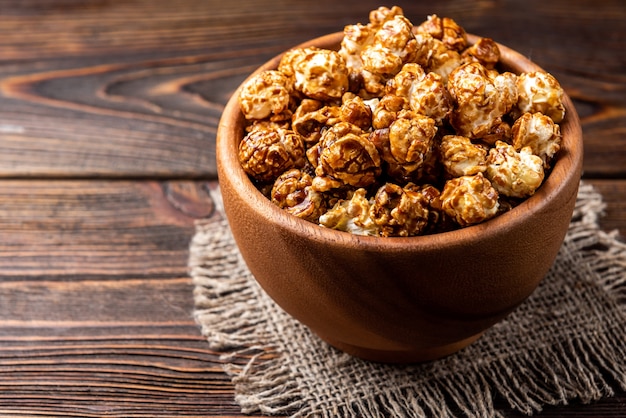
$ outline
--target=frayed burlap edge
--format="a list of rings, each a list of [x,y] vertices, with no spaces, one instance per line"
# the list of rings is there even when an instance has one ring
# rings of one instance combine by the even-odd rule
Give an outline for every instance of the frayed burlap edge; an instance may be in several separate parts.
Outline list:
[[[533,340],[537,344],[532,347],[506,340],[509,333],[515,338],[525,332],[533,313],[544,309],[558,327],[559,318],[567,318],[568,312],[549,311],[552,294],[531,296],[526,313],[498,324],[476,343],[454,355],[438,361],[419,365],[395,366],[365,362],[334,350],[285,313],[268,298],[256,283],[245,265],[233,240],[222,210],[219,189],[211,191],[219,212],[210,219],[198,221],[190,247],[189,267],[194,286],[195,318],[212,349],[221,352],[225,371],[230,375],[235,386],[235,398],[244,413],[260,413],[274,415],[365,418],[388,416],[421,417],[497,417],[502,415],[494,406],[494,397],[501,399],[512,408],[529,415],[541,411],[544,405],[566,404],[573,399],[588,402],[613,395],[616,387],[626,389],[626,245],[617,239],[617,232],[607,233],[599,229],[598,219],[604,209],[601,195],[590,185],[581,182],[576,206],[564,246],[559,256],[568,267],[562,271],[578,278],[572,289],[580,288],[580,295],[556,295],[563,298],[584,297],[580,302],[592,309],[599,303],[597,315],[603,323],[581,324],[554,332],[547,327],[545,334]]]

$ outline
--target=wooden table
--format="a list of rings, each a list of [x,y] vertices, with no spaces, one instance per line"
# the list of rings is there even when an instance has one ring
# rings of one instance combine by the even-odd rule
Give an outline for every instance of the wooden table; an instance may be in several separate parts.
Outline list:
[[[373,0],[296,2],[289,1],[143,0],[0,0],[0,416],[240,416],[229,379],[222,371],[218,355],[210,351],[192,317],[192,287],[186,265],[194,220],[212,215],[213,205],[206,189],[215,184],[214,140],[220,114],[230,94],[249,72],[275,54],[312,37],[343,29],[346,24],[366,21],[369,10],[381,5]],[[585,147],[584,178],[604,195],[607,206],[602,228],[626,230],[626,3],[621,0],[587,1],[486,1],[453,0],[442,2],[398,2],[412,21],[419,22],[431,13],[452,17],[470,32],[489,36],[524,53],[555,75],[573,98],[583,123]],[[593,404],[547,408],[542,417],[625,416],[626,393],[620,394]]]

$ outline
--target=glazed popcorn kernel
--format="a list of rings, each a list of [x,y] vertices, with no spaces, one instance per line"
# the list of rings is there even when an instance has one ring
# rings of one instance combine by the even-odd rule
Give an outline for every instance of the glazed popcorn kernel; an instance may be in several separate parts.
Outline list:
[[[451,123],[459,134],[472,138],[479,138],[489,133],[494,126],[501,122],[503,116],[508,113],[517,101],[518,95],[516,83],[518,76],[509,72],[499,73],[495,71],[486,69],[483,65],[477,62],[472,62],[456,68],[450,75],[448,82],[448,88],[453,98],[455,108],[451,116]]]
[[[428,227],[429,219],[428,201],[419,191],[408,188],[403,188],[393,183],[387,183],[378,189],[375,195],[373,204],[370,209],[370,215],[374,222],[379,228],[381,236],[410,236],[419,235]]]
[[[315,190],[322,192],[346,186],[359,187],[365,187],[373,184],[381,173],[381,163],[379,154],[373,143],[368,139],[368,135],[362,132],[357,126],[344,122],[340,122],[325,132],[316,147],[316,152],[311,154],[317,156],[317,161],[313,158],[316,176],[313,180],[313,186]]]
[[[271,117],[281,120],[288,119],[291,115],[287,113],[291,99],[291,84],[288,78],[282,73],[278,71],[265,71],[253,77],[243,85],[239,95],[239,101],[242,112],[247,119],[253,119],[260,120]]]
[[[446,48],[453,50],[462,51],[467,47],[467,38],[465,30],[457,24],[454,20],[447,17],[441,18],[436,15],[428,16],[427,20],[417,27],[417,32],[431,35],[434,38],[442,41]]]
[[[494,69],[500,58],[500,52],[496,42],[489,38],[480,38],[475,44],[468,47],[461,55],[464,61],[469,62],[478,62],[488,69]]]
[[[281,129],[274,130],[254,130],[247,134],[240,143],[239,148],[239,159],[245,172],[255,179],[263,182],[272,181],[279,177],[283,172],[291,168],[304,166],[305,160],[305,150],[304,145],[300,137],[291,130]]]
[[[562,138],[559,124],[565,116],[562,89],[554,77],[543,71],[515,73],[502,70],[498,43],[489,38],[479,38],[470,46],[465,30],[451,18],[431,15],[416,26],[406,17],[400,7],[372,9],[368,22],[345,26],[338,51],[312,47],[290,49],[282,56],[277,69],[261,72],[242,86],[239,96],[242,113],[246,120],[245,135],[239,146],[239,158],[245,172],[271,202],[291,214],[321,226],[355,234],[385,237],[426,235],[479,224],[512,209],[539,189],[559,154]]]
[[[494,148],[490,149],[487,159],[487,165],[486,176],[491,182],[494,188],[502,195],[516,198],[523,198],[532,195],[541,184],[544,178],[543,161],[540,157],[534,155],[529,147],[523,147],[518,153],[511,145],[498,141]]]
[[[341,109],[337,106],[326,106],[324,102],[312,99],[303,99],[301,103],[294,112],[292,119],[292,129],[303,138],[304,142],[308,144],[316,144],[321,138],[323,130],[337,123],[341,120]]]
[[[443,121],[447,118],[451,110],[450,96],[444,84],[443,79],[439,75],[432,72],[426,73],[422,67],[415,63],[408,63],[403,66],[400,72],[387,82],[385,94],[403,97],[407,99],[410,109],[419,114],[433,118],[438,125],[442,125]]]
[[[384,152],[387,162],[402,164],[422,164],[433,145],[434,138],[437,131],[434,120],[428,117],[407,111],[400,113],[400,116],[389,126],[389,134],[388,152]],[[386,143],[383,149],[387,150]]]
[[[378,100],[373,111],[372,120],[372,127],[375,129],[382,129],[387,128],[397,119],[399,111],[408,110],[409,108],[409,103],[407,98],[391,94],[387,94]]]
[[[565,109],[562,101],[563,95],[563,91],[557,80],[550,74],[543,71],[535,71],[537,72],[523,73],[519,75],[517,82],[517,87],[519,94],[519,99],[517,103],[517,107],[521,113],[531,113],[540,112],[550,117],[554,122],[559,123],[562,121],[565,115]]]
[[[340,117],[341,121],[349,123],[358,127],[364,130],[368,130],[372,124],[372,109],[368,103],[359,96],[352,93],[346,93],[342,98],[342,104],[340,110]]]
[[[271,202],[295,216],[313,222],[318,222],[319,217],[326,212],[326,200],[322,194],[312,189],[312,177],[306,171],[295,168],[287,171],[280,175],[274,183],[271,193]]]
[[[548,168],[553,157],[559,151],[561,140],[560,127],[549,117],[538,112],[536,113],[526,113],[516,120],[512,128],[512,137],[513,145],[517,151],[525,147],[530,147],[533,153],[538,156],[543,160],[544,167]]]
[[[353,192],[349,193],[347,198],[339,201],[327,212],[320,216],[319,221],[320,225],[336,230],[348,232],[358,235],[380,236],[379,227],[370,216],[370,208],[373,202],[373,199],[368,198],[366,189],[360,188]]]
[[[374,36],[373,43],[365,47],[361,53],[361,59],[363,63],[363,68],[371,73],[388,76],[392,76],[398,72],[404,64],[414,59],[417,49],[417,43],[414,35],[412,31],[412,24],[403,16],[397,14],[393,19],[386,21]]]
[[[498,194],[488,179],[484,177],[481,172],[473,176],[467,176],[457,177],[447,181],[440,196],[442,207],[446,214],[456,221],[460,226],[467,226],[479,223],[491,218],[497,214],[499,205],[498,198]]]
[[[418,50],[415,62],[419,64],[426,70],[434,73],[440,76],[445,83],[447,83],[449,75],[454,69],[463,64],[463,60],[461,54],[457,51],[453,49],[449,49],[441,40],[437,39],[426,33],[417,33],[416,38],[418,45]]]
[[[467,137],[456,135],[447,135],[442,138],[440,146],[441,159],[445,170],[449,177],[457,177],[477,174],[486,170],[487,166],[487,148],[479,144],[475,144]]]
[[[348,72],[345,61],[336,51],[321,49],[314,47],[299,49],[294,49],[285,54],[277,69],[293,79],[294,88],[306,96],[314,99],[323,100],[339,99],[348,89],[349,82],[348,77]]]

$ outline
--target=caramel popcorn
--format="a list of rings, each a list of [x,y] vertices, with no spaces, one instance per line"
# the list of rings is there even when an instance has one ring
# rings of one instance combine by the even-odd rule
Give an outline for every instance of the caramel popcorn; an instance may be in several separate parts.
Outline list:
[[[434,38],[442,41],[446,48],[458,51],[463,51],[467,45],[467,38],[465,30],[461,27],[452,19],[447,17],[441,18],[436,15],[427,16],[427,20],[425,21],[417,27],[417,32],[431,35]]]
[[[426,73],[422,67],[416,63],[409,63],[404,65],[399,73],[392,79],[387,82],[386,91],[386,95],[390,95],[403,97],[407,99],[410,109],[419,114],[433,118],[438,125],[442,125],[444,120],[449,114],[451,110],[450,96],[444,84],[442,77],[437,74],[432,72]]]
[[[363,63],[363,68],[370,73],[385,76],[392,76],[399,72],[403,64],[411,61],[415,56],[417,48],[417,43],[414,35],[412,31],[413,26],[407,18],[401,15],[397,15],[392,19],[386,21],[383,25],[376,33],[372,44],[366,46],[361,52],[361,59]]]
[[[290,130],[282,129],[270,130],[256,129],[247,134],[239,144],[239,159],[245,172],[255,179],[261,182],[273,181],[288,169],[302,167],[305,163],[305,148],[300,136]]]
[[[341,121],[349,123],[367,131],[372,125],[372,109],[369,104],[360,97],[352,93],[346,93],[342,98],[342,104],[340,110],[340,117]]]
[[[425,230],[428,225],[429,219],[428,202],[422,194],[411,187],[403,188],[393,183],[386,183],[377,190],[373,203],[370,209],[370,215],[376,225],[379,225],[380,236],[410,236],[419,235]]]
[[[396,6],[389,8],[383,6],[371,11],[369,14],[370,26],[375,29],[381,28],[383,24],[396,16],[403,16],[403,11],[400,7]]]
[[[353,79],[359,80],[365,94],[376,97],[383,93],[386,81],[397,73],[405,63],[413,61],[417,52],[418,45],[413,32],[413,25],[402,13],[402,9],[394,5],[393,9],[380,8],[370,14],[370,22],[367,26],[359,25],[349,25],[344,28],[344,38],[338,53],[344,59]]]
[[[512,128],[513,145],[517,151],[528,146],[535,155],[542,157],[544,168],[549,168],[551,160],[560,149],[561,137],[559,125],[554,122],[552,118],[541,113],[526,113],[517,119]]]
[[[344,59],[335,51],[327,50],[314,47],[295,49],[286,53],[279,64],[278,70],[293,79],[294,88],[306,96],[314,99],[323,100],[339,99],[348,89],[349,82],[348,77],[348,71]]]
[[[318,222],[320,216],[326,212],[326,202],[323,195],[312,188],[312,177],[306,171],[295,168],[287,171],[280,175],[273,185],[271,192],[271,201],[279,207],[285,210],[293,215],[312,222]]]
[[[309,155],[309,159],[315,167],[315,176],[313,180],[313,188],[320,192],[347,186],[358,187],[365,187],[374,183],[381,172],[381,163],[379,154],[373,143],[368,139],[368,135],[356,126],[346,122],[339,122],[324,133],[320,141]]]
[[[501,70],[499,45],[490,38],[481,38],[470,46],[465,30],[451,18],[431,15],[415,27],[398,6],[373,9],[366,24],[347,25],[338,51],[309,47],[292,49],[283,55],[277,69],[260,72],[244,84],[239,93],[240,108],[247,122],[238,155],[245,172],[274,204],[297,217],[326,227],[355,234],[385,237],[425,235],[482,223],[508,210],[535,193],[549,173],[561,147],[560,122],[564,119],[563,90],[551,74],[541,71],[516,74]]]
[[[352,233],[358,235],[362,235],[379,236],[379,228],[370,216],[370,208],[374,199],[367,199],[367,192],[364,188],[360,188],[350,194],[347,199],[338,201],[335,206],[324,214],[320,216],[319,221],[320,225],[333,229]]]
[[[495,216],[498,211],[498,194],[488,179],[484,177],[482,173],[471,176],[467,176],[457,177],[447,181],[440,196],[442,207],[446,214],[452,218],[461,226],[468,226],[482,222]]]
[[[459,134],[473,138],[480,138],[490,132],[493,127],[502,121],[502,117],[510,111],[517,101],[518,95],[516,84],[517,76],[509,72],[499,73],[492,70],[488,70],[481,64],[477,62],[472,62],[456,68],[450,75],[448,82],[448,88],[454,100],[455,108],[451,116],[451,123]]]
[[[516,198],[523,198],[532,195],[541,184],[544,178],[543,161],[540,157],[534,155],[529,147],[524,147],[518,152],[510,145],[499,141],[495,143],[495,147],[490,149],[487,159],[487,165],[486,176],[491,182],[494,188],[502,195]]]
[[[442,138],[440,146],[441,159],[445,170],[449,177],[459,177],[477,174],[486,170],[487,166],[487,151],[486,147],[472,143],[470,139],[464,136],[452,135],[447,135]]]
[[[409,109],[409,103],[407,98],[391,94],[387,94],[379,100],[373,112],[372,121],[372,127],[375,129],[379,129],[388,128],[397,118],[397,116],[400,111]]]
[[[437,130],[434,120],[428,117],[410,112],[403,112],[397,120],[392,123],[389,129],[389,155],[393,162],[401,164],[420,164],[424,161],[427,154],[433,145],[432,143]]]
[[[418,45],[418,51],[415,62],[422,66],[426,70],[434,73],[440,76],[446,84],[450,74],[454,69],[463,64],[463,60],[461,54],[457,51],[453,49],[449,49],[441,40],[437,39],[426,33],[417,33],[416,38]]]
[[[322,131],[331,126],[337,123],[341,120],[341,109],[337,106],[328,106],[320,101],[312,99],[303,99],[301,103],[296,109],[292,118],[292,129],[303,138],[304,142],[308,144],[316,144],[320,139],[322,135]]]
[[[461,55],[465,62],[478,62],[486,68],[491,70],[494,69],[500,58],[500,52],[496,42],[489,38],[480,38],[475,44],[468,47]]]
[[[520,74],[517,81],[517,87],[519,94],[519,99],[517,103],[517,107],[521,113],[531,113],[540,112],[550,117],[554,122],[559,123],[563,120],[565,113],[565,109],[562,102],[563,91],[559,83],[550,73],[540,71]]]
[[[289,118],[291,116],[288,112],[291,99],[291,84],[289,78],[279,71],[270,70],[261,73],[253,77],[244,84],[239,95],[239,101],[242,112],[247,119],[261,120],[271,117],[275,119],[282,120]]]

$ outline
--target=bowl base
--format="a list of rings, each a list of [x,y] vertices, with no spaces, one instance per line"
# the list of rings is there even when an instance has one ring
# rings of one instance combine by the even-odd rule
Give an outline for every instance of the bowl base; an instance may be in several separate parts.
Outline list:
[[[320,338],[332,346],[352,356],[370,361],[384,363],[417,363],[431,361],[439,359],[455,353],[475,342],[484,332],[484,331],[467,338],[453,343],[441,346],[417,349],[399,350],[385,350],[356,346],[332,339],[318,334]]]

